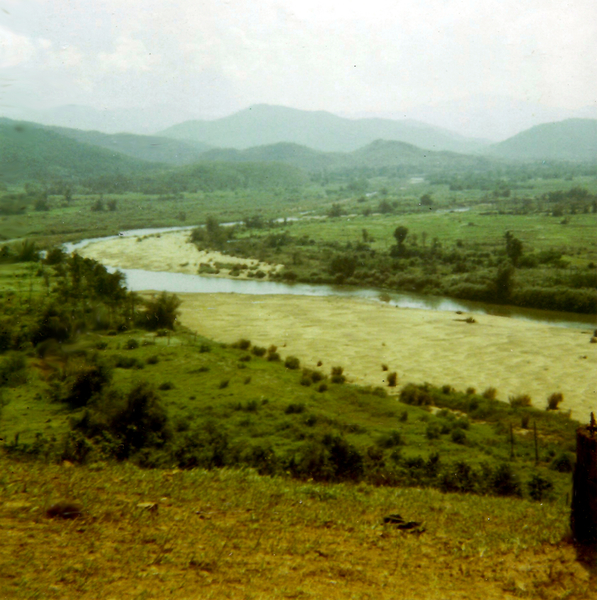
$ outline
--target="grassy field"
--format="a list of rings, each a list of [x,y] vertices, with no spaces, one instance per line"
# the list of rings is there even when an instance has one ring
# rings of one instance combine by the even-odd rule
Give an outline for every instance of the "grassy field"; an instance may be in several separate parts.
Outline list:
[[[4,535],[0,550],[0,597],[5,598],[226,598],[397,598],[426,600],[483,598],[593,599],[597,575],[595,559],[575,548],[568,538],[568,509],[564,505],[441,493],[427,489],[377,488],[362,484],[328,485],[257,476],[253,471],[141,470],[128,464],[85,467],[16,462],[0,457],[0,521]],[[46,518],[44,510],[63,498],[81,503],[83,515],[72,521]],[[382,522],[385,516],[397,513],[422,525],[415,534]]]

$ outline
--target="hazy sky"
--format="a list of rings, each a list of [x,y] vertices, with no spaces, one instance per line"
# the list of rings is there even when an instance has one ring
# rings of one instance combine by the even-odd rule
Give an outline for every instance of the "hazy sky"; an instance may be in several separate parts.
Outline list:
[[[509,96],[534,103],[571,108],[595,105],[597,98],[597,11],[595,0],[433,0],[418,2],[411,0],[231,0],[0,0],[0,108],[22,104],[39,108],[72,103],[111,108],[168,104],[200,116],[220,116],[256,103],[280,104],[303,109],[321,109],[337,112],[396,111],[413,105],[437,103],[475,94]]]

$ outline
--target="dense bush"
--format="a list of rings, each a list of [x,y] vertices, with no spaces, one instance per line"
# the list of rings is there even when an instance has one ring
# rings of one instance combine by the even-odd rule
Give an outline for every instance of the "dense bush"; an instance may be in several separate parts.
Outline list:
[[[295,370],[300,368],[300,360],[296,357],[292,356],[288,356],[285,361],[285,364],[284,362],[286,368],[291,370]]]
[[[144,309],[141,313],[138,319],[139,325],[149,330],[157,330],[163,328],[170,329],[174,329],[175,322],[179,313],[178,309],[181,303],[180,299],[176,295],[163,292],[157,296],[145,301]]]

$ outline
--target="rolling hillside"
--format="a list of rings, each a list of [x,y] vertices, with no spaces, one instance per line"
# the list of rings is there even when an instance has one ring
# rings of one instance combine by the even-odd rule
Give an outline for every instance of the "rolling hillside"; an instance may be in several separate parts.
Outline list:
[[[494,162],[488,158],[445,151],[439,152],[425,150],[407,143],[380,139],[349,153],[317,151],[297,144],[283,143],[253,147],[245,150],[231,149],[213,149],[202,154],[202,160],[229,162],[281,162],[310,171],[332,170],[366,167],[371,168],[394,167],[404,167],[422,171],[450,169],[457,171],[464,169],[485,169]]]
[[[0,182],[9,183],[24,181],[39,181],[57,178],[83,178],[119,174],[123,175],[149,171],[155,168],[157,164],[131,158],[119,153],[76,141],[49,130],[41,129],[38,125],[22,122],[17,122],[6,119],[0,119]]]
[[[512,137],[502,142],[492,145],[484,150],[485,154],[510,160],[546,160],[584,162],[597,162],[597,119],[569,119],[563,121],[535,126]]]
[[[414,121],[397,121],[385,119],[363,119],[353,120],[340,117],[324,111],[304,111],[280,106],[256,105],[227,117],[211,121],[191,120],[164,130],[158,135],[179,139],[198,141],[217,147],[243,149],[258,146],[289,142],[328,152],[348,152],[353,151],[380,138],[405,142],[435,151],[444,150],[467,153],[477,150],[483,146],[482,142],[460,136],[452,132]]]

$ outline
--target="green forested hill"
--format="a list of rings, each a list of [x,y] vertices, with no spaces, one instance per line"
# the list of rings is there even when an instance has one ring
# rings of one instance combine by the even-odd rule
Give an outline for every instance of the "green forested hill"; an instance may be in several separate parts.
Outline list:
[[[328,152],[351,152],[378,139],[397,140],[434,150],[446,150],[460,152],[469,152],[479,149],[483,143],[440,128],[409,120],[400,121],[385,119],[348,119],[323,111],[305,111],[280,106],[256,105],[226,117],[211,121],[191,120],[163,130],[160,135],[179,139],[199,141],[218,147],[242,149],[258,146],[289,142]]]
[[[325,169],[332,171],[340,169],[396,167],[413,169],[423,172],[451,169],[459,171],[465,169],[484,169],[495,162],[488,158],[443,151],[439,152],[424,150],[416,146],[402,142],[383,140],[377,140],[350,153],[330,152],[317,151],[297,144],[283,143],[261,146],[240,150],[231,148],[225,149],[212,149],[202,154],[202,159],[235,163],[246,162],[267,162],[276,161],[299,167],[309,171],[318,171]]]
[[[305,171],[289,165],[276,162],[249,162],[237,163],[215,162],[202,162],[197,164],[131,176],[103,176],[89,179],[84,184],[93,191],[113,192],[138,191],[150,194],[166,194],[184,192],[249,189],[270,189],[281,188],[285,189],[300,187],[309,181]]]
[[[0,182],[11,183],[26,181],[46,181],[52,179],[77,179],[105,175],[128,174],[148,171],[160,165],[131,158],[119,153],[79,142],[56,133],[25,122],[16,122],[6,119],[0,119]]]
[[[533,127],[497,144],[492,145],[484,150],[485,154],[512,160],[543,160],[572,161],[579,162],[584,161],[597,162],[597,120],[591,119],[569,119],[560,122],[544,124]]]
[[[127,133],[107,134],[96,131],[85,131],[68,128],[43,126],[44,129],[48,129],[66,137],[85,143],[100,147],[142,160],[178,165],[190,164],[199,161],[203,152],[210,149],[209,145],[198,142],[185,141],[155,136],[139,135]]]

